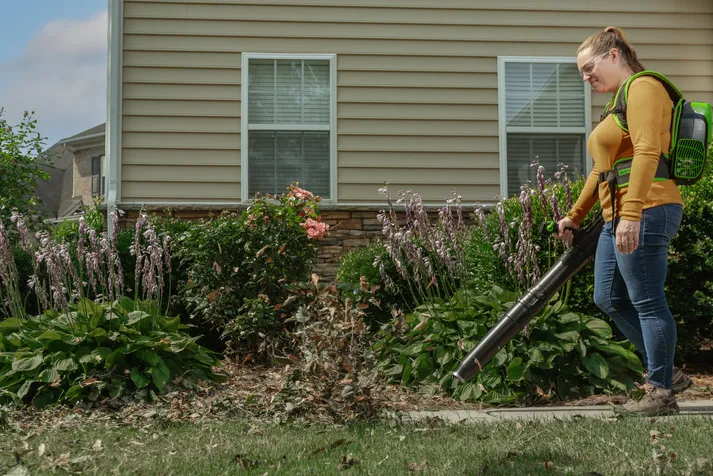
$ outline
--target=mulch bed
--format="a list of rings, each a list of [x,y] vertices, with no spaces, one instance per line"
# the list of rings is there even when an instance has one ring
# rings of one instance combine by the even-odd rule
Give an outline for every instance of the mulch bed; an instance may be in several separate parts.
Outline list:
[[[280,420],[285,416],[270,408],[290,372],[290,367],[273,367],[250,365],[244,366],[226,359],[221,370],[230,377],[227,381],[218,385],[206,385],[197,391],[178,388],[161,395],[153,402],[132,402],[115,407],[107,400],[85,407],[62,407],[40,410],[30,407],[16,410],[12,409],[0,414],[0,427],[13,427],[22,432],[51,428],[70,427],[92,422],[108,429],[122,425],[128,425],[145,429],[173,422],[206,422],[227,420],[265,422]],[[400,412],[450,409],[455,410],[493,408],[485,405],[461,402],[442,396],[425,395],[402,387],[390,385],[378,387],[372,390],[371,397],[376,407],[383,411]],[[678,396],[679,401],[702,400],[713,400],[713,373],[690,374],[694,385]],[[539,406],[620,404],[627,400],[625,395],[598,395],[582,399],[560,402],[543,394],[541,400],[532,403]]]

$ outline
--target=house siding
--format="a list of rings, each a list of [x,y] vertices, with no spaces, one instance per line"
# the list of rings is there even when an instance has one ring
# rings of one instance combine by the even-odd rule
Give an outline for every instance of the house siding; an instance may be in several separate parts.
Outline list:
[[[599,0],[596,13],[587,12],[592,3],[581,0],[495,1],[445,0],[434,6],[433,0],[305,0],[301,2],[282,0],[125,0],[123,29],[122,132],[122,202],[221,203],[240,202],[241,52],[337,54],[337,110],[338,204],[382,203],[377,189],[388,181],[393,189],[411,189],[420,193],[426,203],[442,203],[455,188],[465,201],[491,202],[500,191],[499,169],[497,56],[573,56],[578,45],[589,35],[612,23],[623,29],[645,65],[669,76],[690,99],[713,103],[713,2],[709,0]],[[595,126],[608,95],[592,93],[592,120]]]

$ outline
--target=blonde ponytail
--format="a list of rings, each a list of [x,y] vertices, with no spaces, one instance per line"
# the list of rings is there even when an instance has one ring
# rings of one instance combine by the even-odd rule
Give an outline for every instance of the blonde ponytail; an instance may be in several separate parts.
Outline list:
[[[601,32],[593,34],[583,42],[577,50],[577,54],[586,48],[591,48],[593,55],[603,54],[612,48],[618,49],[625,63],[631,68],[634,73],[642,71],[646,69],[639,59],[633,47],[628,41],[622,31],[618,27],[612,26],[608,26]]]

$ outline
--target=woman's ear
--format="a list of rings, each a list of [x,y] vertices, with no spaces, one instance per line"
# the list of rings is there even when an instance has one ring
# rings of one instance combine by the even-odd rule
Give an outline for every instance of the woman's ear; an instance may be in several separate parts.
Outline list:
[[[620,59],[620,53],[618,49],[616,48],[611,48],[609,52],[609,56],[610,56],[613,63],[614,64],[616,64]]]

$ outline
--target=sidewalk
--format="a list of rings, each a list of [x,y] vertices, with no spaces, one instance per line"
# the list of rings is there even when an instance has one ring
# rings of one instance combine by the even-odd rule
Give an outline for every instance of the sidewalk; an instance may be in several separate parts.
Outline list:
[[[429,419],[440,419],[446,422],[459,423],[494,422],[509,420],[560,420],[578,418],[596,418],[603,419],[616,417],[612,405],[596,405],[594,406],[568,406],[511,408],[501,409],[420,411],[408,412],[402,416],[402,421],[421,421]],[[679,401],[680,415],[707,415],[713,417],[713,400]]]

